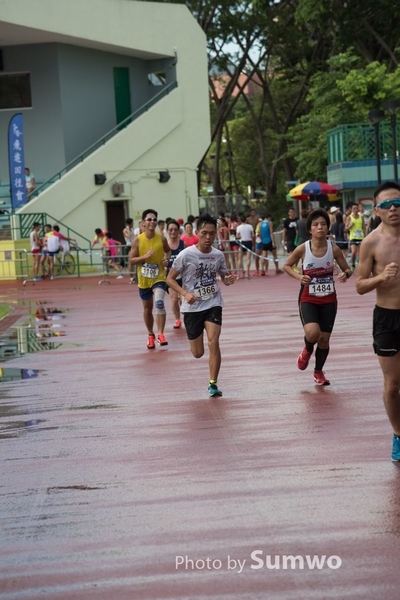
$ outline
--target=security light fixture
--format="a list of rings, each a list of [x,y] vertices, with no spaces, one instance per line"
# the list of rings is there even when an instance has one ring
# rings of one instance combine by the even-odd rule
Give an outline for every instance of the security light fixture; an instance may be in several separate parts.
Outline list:
[[[165,183],[169,181],[171,177],[168,170],[164,170],[166,171],[160,171],[159,174],[159,182],[161,183]]]

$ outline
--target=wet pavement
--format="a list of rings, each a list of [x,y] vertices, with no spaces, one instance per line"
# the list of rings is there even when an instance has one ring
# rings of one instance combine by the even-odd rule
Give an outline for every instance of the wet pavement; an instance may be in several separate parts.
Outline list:
[[[166,331],[169,347],[148,351],[137,289],[125,279],[100,286],[96,279],[66,279],[32,285],[0,284],[0,303],[11,303],[15,310],[8,318],[12,328],[0,333],[18,345],[16,353],[1,363],[0,432],[2,475],[0,482],[0,600],[35,599],[87,600],[185,599],[282,600],[336,599],[392,600],[400,596],[400,466],[390,462],[391,432],[382,404],[382,377],[370,343],[373,295],[358,297],[352,280],[339,288],[339,310],[326,370],[332,386],[315,387],[311,369],[300,373],[295,362],[302,345],[302,331],[297,312],[297,283],[286,276],[269,275],[224,288],[225,307],[221,343],[223,358],[219,384],[225,395],[217,400],[207,398],[208,357],[196,361],[190,354],[184,330],[173,331],[170,311]]]

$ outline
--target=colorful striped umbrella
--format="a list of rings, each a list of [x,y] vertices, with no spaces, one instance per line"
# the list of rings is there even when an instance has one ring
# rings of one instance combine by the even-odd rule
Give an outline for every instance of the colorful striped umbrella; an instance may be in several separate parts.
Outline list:
[[[307,201],[314,200],[326,200],[333,201],[337,199],[338,190],[333,186],[324,182],[311,181],[299,184],[290,190],[287,197],[290,197],[291,200]]]

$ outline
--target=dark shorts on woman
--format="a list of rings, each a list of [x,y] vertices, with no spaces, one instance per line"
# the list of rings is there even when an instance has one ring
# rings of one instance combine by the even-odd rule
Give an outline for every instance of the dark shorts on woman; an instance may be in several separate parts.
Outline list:
[[[299,310],[300,316],[303,326],[312,323],[316,323],[319,325],[321,332],[328,333],[332,332],[335,321],[337,310],[337,302],[331,302],[324,304],[317,304],[309,302],[301,302],[299,305]]]
[[[220,326],[222,325],[222,306],[215,306],[203,311],[193,312],[188,312],[184,313],[184,322],[188,339],[191,340],[198,338],[204,332],[204,323],[207,321]]]
[[[394,356],[400,349],[400,309],[389,309],[375,306],[373,313],[373,344],[374,352],[379,356]]]

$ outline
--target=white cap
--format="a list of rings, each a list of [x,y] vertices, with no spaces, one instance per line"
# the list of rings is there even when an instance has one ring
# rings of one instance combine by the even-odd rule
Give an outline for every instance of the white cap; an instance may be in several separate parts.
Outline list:
[[[338,207],[334,206],[333,205],[330,209],[330,213],[333,213],[337,211],[338,209],[339,211]]]

